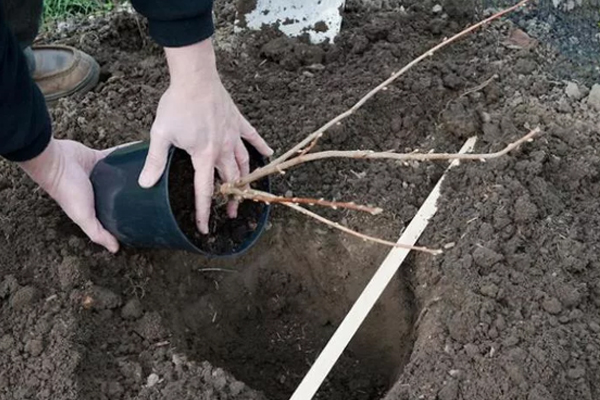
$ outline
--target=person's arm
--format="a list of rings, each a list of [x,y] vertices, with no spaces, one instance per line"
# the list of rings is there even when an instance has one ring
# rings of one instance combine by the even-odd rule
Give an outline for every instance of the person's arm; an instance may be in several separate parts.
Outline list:
[[[20,47],[5,20],[2,8],[0,5],[0,156],[12,161],[24,161],[36,157],[45,149],[51,139],[51,125],[44,98],[42,94],[31,78],[25,57]]]
[[[29,176],[57,202],[69,217],[82,228],[91,240],[105,247],[112,252],[116,252],[119,247],[117,240],[102,227],[95,214],[93,191],[89,176],[93,167],[106,153],[90,149],[79,143],[66,140],[56,140],[52,138],[51,123],[44,98],[37,86],[30,76],[25,57],[14,36],[7,25],[0,4],[0,156],[10,161],[16,162]]]
[[[167,2],[158,0],[132,0],[134,7],[148,18],[151,36],[164,47],[171,79],[169,87],[160,100],[152,130],[149,153],[139,180],[141,187],[151,187],[159,180],[165,169],[169,147],[173,145],[185,150],[190,154],[195,171],[196,222],[200,232],[208,234],[210,209],[214,187],[214,171],[216,167],[223,181],[231,182],[249,173],[249,155],[241,139],[246,140],[265,156],[270,156],[273,152],[257,132],[241,114],[223,85],[217,71],[215,55],[210,37],[213,33],[212,12],[212,1],[200,0],[176,0]],[[228,209],[229,217],[236,217],[238,204],[231,202]]]
[[[197,43],[212,36],[214,31],[212,15],[213,0],[132,0],[132,4],[139,13],[146,17],[148,21],[150,34],[157,43],[164,47],[181,47]]]

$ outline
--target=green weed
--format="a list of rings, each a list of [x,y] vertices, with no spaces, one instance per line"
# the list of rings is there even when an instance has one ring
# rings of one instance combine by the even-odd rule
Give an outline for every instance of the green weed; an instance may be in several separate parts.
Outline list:
[[[44,0],[44,20],[50,20],[63,19],[70,16],[81,15],[88,15],[112,11],[114,7],[114,2],[111,0]]]

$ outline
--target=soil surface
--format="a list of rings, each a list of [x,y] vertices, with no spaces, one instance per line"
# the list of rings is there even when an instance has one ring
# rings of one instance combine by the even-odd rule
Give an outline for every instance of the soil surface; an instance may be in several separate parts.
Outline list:
[[[549,73],[559,55],[542,41],[525,49],[507,41],[515,25],[504,20],[438,54],[391,85],[319,141],[320,149],[455,151],[472,135],[478,135],[477,151],[497,151],[539,124],[544,135],[505,157],[483,163],[465,163],[453,170],[447,179],[437,213],[419,244],[446,249],[442,256],[411,255],[316,395],[320,399],[528,399],[599,399],[600,300],[599,225],[597,202],[600,195],[597,104],[581,83],[575,91]],[[115,257],[92,245],[47,196],[14,166],[3,162],[0,177],[0,399],[288,399],[389,249],[352,238],[276,206],[266,233],[246,255],[228,260],[210,260],[182,252],[124,249]],[[217,4],[217,43],[220,74],[242,112],[279,154],[352,104],[391,73],[463,26],[467,17],[417,5],[383,10],[349,7],[339,41],[318,47],[267,32],[231,36],[233,3]],[[58,26],[39,40],[75,45],[94,56],[102,67],[101,82],[90,94],[62,100],[52,111],[56,137],[75,139],[98,149],[147,137],[161,93],[169,83],[162,51],[148,38],[143,18],[117,11],[106,18],[79,20]],[[394,240],[410,221],[448,164],[408,163],[333,160],[306,165],[273,179],[274,193],[318,197],[378,205],[386,210],[377,217],[327,209],[319,212],[362,232]]]

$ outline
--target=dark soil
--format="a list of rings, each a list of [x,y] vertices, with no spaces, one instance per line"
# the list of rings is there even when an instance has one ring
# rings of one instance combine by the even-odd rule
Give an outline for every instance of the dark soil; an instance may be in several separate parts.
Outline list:
[[[194,201],[194,171],[190,156],[185,151],[175,150],[169,172],[169,191],[171,207],[181,229],[196,246],[208,254],[215,255],[230,255],[244,250],[257,234],[257,230],[261,224],[261,219],[268,208],[265,204],[253,202],[243,202],[239,205],[237,218],[230,218],[227,214],[227,200],[217,194],[213,202],[209,224],[209,235],[203,235],[198,231],[196,223]],[[264,191],[269,191],[269,180],[265,178],[253,184],[253,188]],[[250,163],[251,171],[264,164],[254,153]],[[216,177],[214,186],[218,189],[221,181]]]
[[[565,96],[564,85],[547,73],[557,54],[541,45],[524,51],[503,45],[513,24],[503,21],[435,56],[392,85],[320,140],[321,149],[423,150],[456,151],[471,133],[479,136],[477,151],[495,151],[539,124],[545,134],[507,157],[485,163],[466,163],[453,170],[446,181],[439,210],[419,244],[447,249],[441,257],[415,255],[405,263],[318,393],[318,399],[456,400],[505,399],[599,399],[600,312],[599,217],[598,115],[586,102]],[[266,234],[246,255],[231,260],[208,260],[188,253],[126,249],[113,257],[90,243],[45,195],[14,167],[3,162],[0,183],[0,399],[288,399],[388,251],[331,230],[277,207]],[[316,49],[299,41],[285,41],[272,31],[232,38],[226,34],[232,7],[219,6],[219,65],[225,83],[243,113],[279,153],[351,105],[379,81],[465,24],[461,17],[432,15],[429,4],[388,13],[350,9],[339,41]],[[146,137],[168,77],[162,54],[146,35],[143,21],[131,15],[115,13],[108,19],[80,21],[45,38],[77,46],[96,57],[103,71],[100,86],[86,95],[60,101],[52,113],[56,134],[100,148]],[[324,209],[323,214],[368,234],[395,240],[444,171],[445,164],[376,162],[337,160],[306,165],[274,180],[274,193],[348,200],[382,206],[386,211],[375,217]],[[276,40],[279,53],[274,57],[260,51]],[[323,55],[320,64],[309,63],[318,52]]]

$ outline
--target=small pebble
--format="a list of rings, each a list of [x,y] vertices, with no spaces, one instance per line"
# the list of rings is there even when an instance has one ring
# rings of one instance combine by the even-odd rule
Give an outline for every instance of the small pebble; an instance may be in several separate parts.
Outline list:
[[[151,373],[147,378],[147,380],[146,387],[150,388],[154,386],[158,383],[160,378],[159,377],[156,373]]]
[[[584,97],[576,82],[568,82],[568,83],[565,89],[565,92],[568,97],[575,100],[579,100]]]
[[[595,110],[600,111],[600,84],[594,84],[588,96],[587,102],[589,106],[593,107]]]

